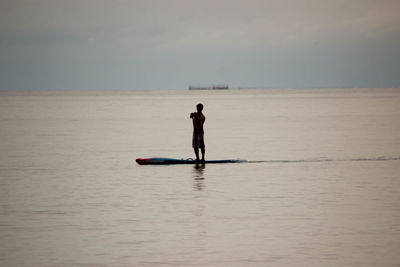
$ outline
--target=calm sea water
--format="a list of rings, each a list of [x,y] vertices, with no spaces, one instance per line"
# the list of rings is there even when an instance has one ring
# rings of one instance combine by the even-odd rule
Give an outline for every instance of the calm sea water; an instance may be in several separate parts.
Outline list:
[[[44,92],[0,93],[0,266],[400,266],[400,89],[315,89],[311,90],[240,90],[218,91],[108,92]],[[206,152],[207,159],[228,159],[235,158],[266,161],[257,163],[207,165],[199,168],[192,166],[140,166],[135,163],[135,158],[157,156],[187,158],[194,156],[191,147],[192,124],[188,116],[199,102],[204,103]]]

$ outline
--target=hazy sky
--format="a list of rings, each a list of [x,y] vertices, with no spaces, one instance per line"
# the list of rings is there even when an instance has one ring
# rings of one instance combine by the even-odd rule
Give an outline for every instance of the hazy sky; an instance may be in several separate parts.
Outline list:
[[[400,87],[400,0],[183,0],[0,0],[0,90],[29,89],[118,89],[122,90],[139,89],[185,89],[190,85],[228,84],[232,87]]]

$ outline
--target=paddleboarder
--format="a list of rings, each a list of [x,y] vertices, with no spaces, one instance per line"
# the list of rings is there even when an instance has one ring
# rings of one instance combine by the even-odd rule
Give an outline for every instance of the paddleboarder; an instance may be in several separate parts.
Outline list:
[[[201,161],[204,162],[205,160],[205,152],[204,135],[204,131],[203,126],[205,121],[205,117],[203,113],[202,114],[203,106],[201,103],[196,106],[197,112],[194,112],[190,114],[190,118],[192,119],[193,123],[193,129],[192,146],[194,150],[196,157],[196,161],[200,161],[199,154],[199,150],[200,148],[202,154],[202,158]]]

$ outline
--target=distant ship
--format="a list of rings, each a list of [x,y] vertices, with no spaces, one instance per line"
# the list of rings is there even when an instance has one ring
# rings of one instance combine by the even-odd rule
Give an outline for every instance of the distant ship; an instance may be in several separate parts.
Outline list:
[[[200,86],[191,86],[190,84],[189,89],[190,90],[225,90],[229,89],[229,86],[226,84],[222,85],[213,85],[208,87]]]

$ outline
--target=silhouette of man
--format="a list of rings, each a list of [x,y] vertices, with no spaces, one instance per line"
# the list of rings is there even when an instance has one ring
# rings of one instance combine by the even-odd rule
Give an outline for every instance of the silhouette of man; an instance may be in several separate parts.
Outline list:
[[[199,104],[195,107],[197,108],[197,112],[191,113],[190,116],[193,122],[193,133],[192,144],[196,157],[196,161],[200,161],[199,154],[199,149],[201,149],[202,157],[201,161],[202,160],[204,163],[205,157],[205,152],[204,135],[204,131],[203,126],[205,121],[205,117],[203,113],[202,112],[203,108],[203,104]]]

